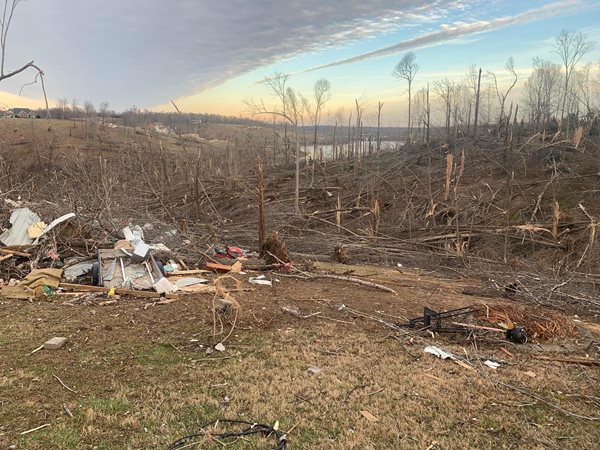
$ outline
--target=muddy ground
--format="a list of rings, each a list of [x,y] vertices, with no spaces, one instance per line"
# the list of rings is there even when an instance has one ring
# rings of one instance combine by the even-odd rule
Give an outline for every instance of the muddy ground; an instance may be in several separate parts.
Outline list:
[[[107,305],[105,297],[85,302],[70,295],[33,303],[3,300],[0,309],[0,448],[37,449],[163,449],[178,438],[197,431],[201,424],[219,418],[248,420],[269,424],[279,421],[280,430],[289,431],[289,449],[309,449],[596,448],[600,438],[599,367],[552,361],[539,358],[598,358],[596,344],[600,331],[595,317],[562,316],[565,322],[578,326],[575,336],[542,342],[534,338],[524,345],[511,344],[495,333],[477,333],[473,336],[396,333],[379,322],[339,309],[340,304],[390,323],[403,323],[407,318],[421,315],[424,304],[438,310],[478,304],[485,308],[499,305],[524,307],[535,317],[545,312],[507,299],[462,295],[463,288],[477,284],[477,280],[436,278],[417,270],[364,266],[353,268],[353,274],[394,287],[397,295],[342,281],[320,279],[308,281],[272,273],[274,287],[249,285],[245,275],[236,275],[250,291],[232,293],[240,306],[238,315],[217,316],[215,337],[211,294],[191,296],[163,306],[137,299],[123,299]],[[275,439],[247,436],[226,447],[236,449],[275,448]],[[434,344],[464,358],[473,369],[423,353],[424,346]],[[68,336],[65,348],[30,352],[52,336]],[[227,442],[206,437],[196,448],[223,448]],[[282,306],[295,306],[305,315],[322,313],[302,320],[282,311]],[[502,363],[495,371],[481,363],[490,357]],[[207,353],[207,349],[224,340],[225,351]],[[322,373],[310,374],[308,367],[319,367]],[[21,433],[46,424],[40,431]]]

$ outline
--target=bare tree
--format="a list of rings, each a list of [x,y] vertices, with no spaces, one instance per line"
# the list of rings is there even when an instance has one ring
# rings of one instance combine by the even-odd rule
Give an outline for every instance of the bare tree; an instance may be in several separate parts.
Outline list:
[[[106,121],[105,120],[106,115],[108,114],[109,108],[109,102],[105,101],[100,104],[100,113],[102,118],[102,122]]]
[[[355,138],[355,157],[357,164],[355,167],[355,171],[358,170],[358,166],[360,162],[361,158],[363,154],[363,116],[367,99],[364,94],[360,97],[355,99],[356,119],[356,124],[355,128],[356,132]]]
[[[434,82],[433,87],[433,91],[444,104],[445,118],[445,123],[446,137],[449,137],[450,133],[451,118],[452,106],[452,102],[454,98],[454,93],[457,87],[456,83],[448,78],[444,78],[443,80],[438,80]]]
[[[256,115],[274,115],[283,118],[291,127],[294,134],[295,142],[295,191],[294,206],[296,214],[300,215],[299,196],[300,156],[300,146],[299,125],[303,120],[304,108],[306,101],[302,95],[297,93],[292,88],[287,86],[289,75],[277,72],[272,77],[268,77],[264,81],[267,88],[272,97],[278,101],[279,105],[267,106],[262,100],[259,104],[251,100],[246,100],[245,102],[251,114]]]
[[[529,112],[531,121],[536,130],[545,129],[546,124],[551,117],[559,94],[558,90],[561,74],[559,65],[538,58],[534,58],[533,63],[533,70],[529,77],[525,83],[525,99]]]
[[[431,114],[430,95],[430,91],[429,82],[426,89],[425,106],[426,134],[426,141],[425,141],[428,149],[429,149],[430,139],[430,127],[431,121],[430,123]]]
[[[379,153],[381,148],[380,131],[381,121],[381,117],[382,109],[384,105],[385,104],[380,101],[378,102],[377,117],[377,138],[376,147],[377,153]]]
[[[475,138],[477,135],[477,131],[479,111],[480,101],[480,93],[482,69],[477,69],[476,65],[472,65],[468,68],[467,75],[467,86],[473,90],[474,106],[473,134]],[[470,125],[470,118],[469,120],[468,128]]]
[[[393,72],[393,76],[399,79],[405,79],[408,83],[408,127],[407,140],[410,144],[411,138],[411,93],[412,83],[418,71],[419,67],[416,62],[416,55],[412,52],[407,52],[401,59],[395,67]]]
[[[58,98],[57,101],[57,106],[60,112],[60,118],[63,119],[67,119],[69,108],[69,100],[66,98]]]
[[[89,132],[89,121],[95,114],[95,108],[92,102],[88,100],[84,101],[83,109],[85,116],[85,138],[86,142],[88,140]]]
[[[561,112],[561,125],[564,118],[567,99],[572,74],[576,66],[583,56],[592,50],[594,45],[584,33],[573,32],[563,29],[555,39],[554,49],[561,59],[564,69],[564,85]]]
[[[78,103],[79,105],[79,101],[77,98],[73,98],[71,101],[71,105],[72,117],[76,118],[78,116],[79,108]]]
[[[314,107],[313,121],[314,125],[313,158],[315,158],[317,147],[317,135],[323,107],[331,99],[331,84],[326,78],[321,78],[315,82],[313,90],[314,94],[315,108]]]
[[[92,117],[95,113],[95,108],[92,102],[90,101],[85,101],[83,107],[85,115],[88,118]]]
[[[31,82],[26,84],[21,87],[20,94],[24,86],[34,84],[40,79],[45,102],[47,117],[50,118],[48,103],[44,81],[44,73],[39,66],[35,65],[33,60],[23,65],[19,68],[5,73],[6,48],[8,35],[11,23],[16,9],[21,0],[5,0],[0,23],[0,81],[14,76],[21,73],[29,68],[33,68],[36,72],[35,79]]]
[[[334,118],[335,116],[335,122],[333,132],[333,155],[334,159],[338,159],[340,156],[340,152],[338,151],[337,142],[337,128],[339,123],[342,123],[344,114],[344,108],[342,107],[336,111]],[[341,148],[343,149],[343,143]]]
[[[505,91],[501,91],[499,87],[498,82],[496,75],[492,72],[488,71],[488,75],[493,81],[496,95],[498,99],[500,109],[497,132],[500,133],[500,129],[502,125],[505,121],[505,106],[506,100],[512,90],[516,84],[518,80],[518,76],[515,69],[514,64],[514,60],[512,56],[507,59],[505,64],[505,68],[509,73],[511,80],[508,86]]]
[[[593,81],[591,75],[592,67],[592,63],[587,63],[581,68],[583,69],[574,72],[575,89],[572,91],[576,91],[575,98],[582,104],[585,109],[585,114],[589,116],[593,114]]]

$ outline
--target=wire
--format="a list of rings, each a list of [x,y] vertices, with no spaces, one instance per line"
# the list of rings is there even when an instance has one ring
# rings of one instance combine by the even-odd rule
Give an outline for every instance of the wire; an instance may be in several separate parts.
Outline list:
[[[262,434],[268,437],[273,436],[277,441],[277,446],[271,450],[284,450],[287,444],[287,435],[273,428],[272,426],[258,423],[240,420],[217,419],[200,426],[201,431],[210,426],[223,423],[228,424],[247,425],[249,426],[239,431],[233,431],[218,433],[210,433],[207,431],[202,431],[182,437],[168,446],[166,450],[174,450],[187,448],[198,443],[190,442],[196,438],[208,435],[214,438],[224,439],[258,434]]]

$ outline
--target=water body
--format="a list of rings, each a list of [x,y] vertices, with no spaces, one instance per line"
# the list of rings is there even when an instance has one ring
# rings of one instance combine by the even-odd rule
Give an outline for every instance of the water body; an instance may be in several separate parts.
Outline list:
[[[301,146],[301,151],[305,153],[307,156],[312,157],[319,158],[322,151],[324,159],[331,159],[334,155],[334,148],[332,144],[324,144],[322,145],[318,145],[315,155],[313,156],[314,146],[312,145]],[[396,141],[386,140],[384,141],[380,141],[380,147],[381,151],[391,151],[400,149],[405,143],[401,141]],[[368,153],[370,148],[374,152],[376,151],[377,145],[376,141],[372,140],[364,140],[362,146],[364,152]],[[348,144],[337,144],[336,146],[338,154],[344,155],[348,155]],[[355,143],[355,149],[359,144]]]

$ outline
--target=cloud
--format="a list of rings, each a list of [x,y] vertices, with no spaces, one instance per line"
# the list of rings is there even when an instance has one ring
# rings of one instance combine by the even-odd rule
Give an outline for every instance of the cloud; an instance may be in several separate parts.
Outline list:
[[[26,1],[19,5],[11,30],[6,64],[11,68],[26,60],[35,59],[45,70],[49,94],[53,97],[76,97],[97,102],[108,100],[116,109],[136,104],[141,107],[165,102],[172,98],[204,90],[251,71],[303,53],[325,48],[332,48],[397,30],[402,27],[412,28],[450,19],[452,13],[463,13],[478,4],[478,0],[305,0],[298,2],[275,0],[177,0],[104,0],[100,2],[83,2],[79,0]],[[17,90],[22,80],[7,80],[6,87]]]
[[[581,8],[583,4],[579,1],[573,1],[567,2],[562,1],[552,3],[514,15],[501,17],[487,21],[483,20],[468,22],[456,22],[452,24],[442,24],[438,30],[400,42],[396,44],[358,55],[307,69],[300,73],[305,73],[332,67],[364,61],[370,59],[399,53],[405,51],[454,41],[462,37],[486,32],[513,25],[523,24],[551,17],[567,15],[576,12],[577,8]]]

